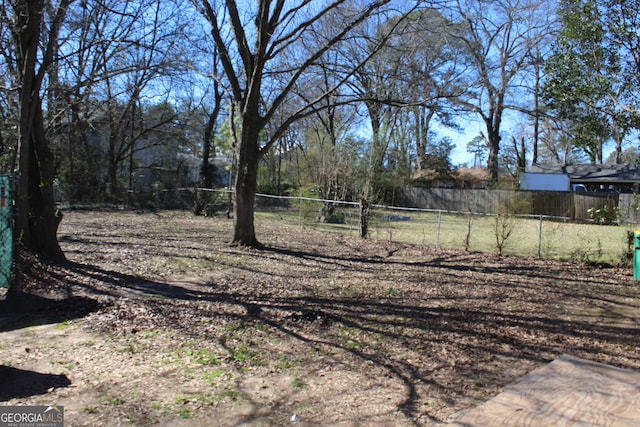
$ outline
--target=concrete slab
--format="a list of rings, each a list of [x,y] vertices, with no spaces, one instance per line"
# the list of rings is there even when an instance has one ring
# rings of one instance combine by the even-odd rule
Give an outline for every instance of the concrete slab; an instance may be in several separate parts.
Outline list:
[[[586,426],[611,427],[640,426],[640,372],[619,368],[574,357],[568,355],[564,355],[549,364],[530,373],[516,382],[509,385],[499,395],[479,406],[463,413],[460,418],[447,425],[452,427],[519,426]]]

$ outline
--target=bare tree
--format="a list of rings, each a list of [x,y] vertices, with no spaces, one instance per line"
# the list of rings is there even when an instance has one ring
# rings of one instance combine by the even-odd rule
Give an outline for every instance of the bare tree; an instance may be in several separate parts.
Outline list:
[[[544,0],[502,0],[498,1],[478,0],[457,0],[452,11],[452,20],[464,26],[464,31],[454,33],[464,44],[470,57],[469,68],[470,90],[458,99],[460,105],[481,117],[486,129],[486,138],[489,151],[487,164],[491,181],[497,181],[499,168],[498,162],[501,137],[501,127],[506,110],[520,111],[521,107],[513,101],[516,93],[523,93],[518,91],[519,82],[517,78],[527,68],[531,66],[531,51],[546,33],[553,18]]]
[[[318,111],[299,123],[304,130],[305,142],[304,158],[308,164],[308,175],[318,186],[318,195],[325,200],[321,216],[326,221],[330,221],[334,214],[336,204],[327,200],[339,200],[345,193],[344,161],[341,157],[344,153],[340,152],[344,141],[348,135],[348,130],[352,127],[355,116],[355,106],[344,106],[338,101],[344,97],[341,91],[334,90],[336,84],[343,76],[341,71],[330,65],[339,63],[341,54],[337,52],[332,52],[323,58],[323,63],[327,65],[317,67],[317,73],[311,76],[295,91],[304,104],[309,104],[314,99],[329,91],[333,91],[331,96],[325,97],[318,105]],[[353,175],[346,179],[353,180]]]
[[[428,7],[412,13],[403,23],[384,50],[396,61],[403,64],[396,78],[407,103],[412,105],[411,110],[415,127],[416,169],[425,168],[430,156],[427,149],[434,144],[428,141],[433,134],[432,130],[433,124],[437,120],[446,127],[458,128],[454,121],[455,113],[453,100],[466,90],[465,71],[469,56],[459,38],[460,34],[452,35],[463,31],[463,27],[448,20],[439,9]]]
[[[260,144],[260,133],[273,118],[280,107],[288,100],[295,85],[313,65],[320,61],[326,52],[344,41],[347,35],[373,15],[380,12],[391,0],[382,0],[352,3],[346,0],[319,1],[301,0],[287,3],[283,0],[257,0],[251,10],[241,14],[238,1],[230,0],[215,2],[202,0],[195,5],[211,25],[211,32],[218,49],[223,67],[240,123],[238,143],[236,148],[238,164],[235,183],[234,229],[233,242],[240,245],[260,246],[255,234],[254,219],[254,206],[257,183],[257,173],[259,161],[293,122],[313,113],[313,108],[320,99],[330,95],[332,91],[328,91],[282,121],[264,144]],[[338,10],[346,17],[328,36],[319,30],[325,19]],[[311,50],[305,49],[310,45],[317,46]]]
[[[171,93],[171,76],[182,69],[179,45],[180,35],[186,23],[179,18],[179,9],[170,10],[165,2],[158,0],[145,0],[134,4],[125,3],[121,9],[114,13],[113,18],[124,20],[124,25],[128,28],[123,36],[126,43],[114,44],[112,48],[119,49],[119,54],[112,56],[112,49],[104,52],[111,57],[104,60],[105,68],[103,82],[107,98],[105,103],[109,126],[108,157],[108,175],[112,197],[118,200],[121,188],[118,178],[118,170],[123,162],[129,162],[129,185],[131,187],[132,159],[135,152],[147,149],[157,142],[146,138],[149,133],[176,120],[176,115],[164,114],[149,122],[142,120],[142,101],[146,92],[155,98],[162,97],[160,102],[169,102]],[[159,91],[156,85],[162,85],[163,90]],[[123,31],[123,26],[113,29]]]
[[[389,58],[379,47],[382,43],[384,21],[363,29],[362,39],[366,42],[352,45],[348,51],[351,62],[350,66],[354,67],[356,71],[349,83],[350,87],[365,106],[371,129],[371,143],[369,149],[369,156],[367,177],[362,196],[364,200],[376,199],[380,197],[382,191],[381,178],[385,157],[390,139],[383,132],[392,130],[392,124],[399,105],[405,103],[405,95],[399,95],[397,83],[399,79],[400,67],[400,62]],[[355,67],[359,62],[366,65]]]
[[[409,163],[402,160],[406,156],[406,149],[415,147],[417,169],[424,167],[431,156],[426,150],[434,145],[427,140],[434,134],[429,129],[436,120],[447,126],[454,126],[447,104],[451,104],[448,100],[460,94],[465,53],[462,43],[450,35],[456,27],[428,2],[422,2],[424,7],[402,16],[398,16],[371,24],[359,31],[366,43],[354,44],[349,47],[346,62],[356,63],[369,55],[374,55],[365,65],[359,68],[350,82],[350,87],[358,96],[365,107],[371,128],[368,175],[363,196],[373,199],[392,196],[392,184],[409,171]],[[383,49],[376,47],[384,41]]]
[[[221,81],[220,62],[217,48],[215,44],[211,45],[208,39],[199,39],[195,47],[198,54],[205,58],[203,64],[192,62],[196,78],[204,76],[204,95],[200,97],[199,110],[205,112],[206,117],[202,132],[199,175],[199,187],[208,189],[213,186],[212,176],[213,172],[210,160],[216,155],[215,138],[217,131],[219,117],[223,107],[224,89]],[[208,198],[203,191],[198,190],[195,195],[195,200],[193,210],[194,215],[202,215]]]
[[[64,255],[57,241],[57,229],[62,217],[56,213],[53,190],[55,171],[52,152],[44,128],[42,89],[46,74],[54,59],[54,53],[60,29],[68,7],[72,0],[60,0],[59,4],[47,3],[43,0],[17,0],[12,3],[13,26],[11,28],[15,49],[15,68],[19,87],[18,140],[18,161],[19,183],[16,202],[18,211],[16,223],[16,234],[25,246],[44,258],[52,260],[64,260]]]
[[[58,136],[60,160],[67,165],[63,175],[73,180],[77,175],[74,170],[76,158],[85,153],[105,151],[96,160],[106,171],[94,164],[88,172],[98,176],[100,183],[106,178],[112,200],[118,200],[122,192],[123,182],[131,184],[132,162],[133,153],[143,149],[152,142],[140,143],[154,130],[171,122],[175,117],[158,115],[155,121],[143,121],[144,107],[152,103],[161,104],[168,101],[176,73],[185,69],[180,40],[188,21],[180,11],[179,5],[170,1],[146,0],[80,0],[69,11],[67,19],[62,29],[55,79],[49,78],[48,128],[51,135]],[[127,179],[127,161],[129,165]]]

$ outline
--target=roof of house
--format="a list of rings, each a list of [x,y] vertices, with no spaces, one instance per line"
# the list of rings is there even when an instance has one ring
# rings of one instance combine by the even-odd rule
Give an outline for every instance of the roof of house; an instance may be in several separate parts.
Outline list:
[[[484,181],[488,181],[489,177],[489,173],[487,168],[459,168],[451,173],[457,180],[462,181],[475,181],[479,182]]]
[[[412,179],[417,180],[431,180],[452,178],[458,181],[477,182],[487,181],[489,177],[488,169],[484,168],[459,168],[447,173],[442,173],[432,169],[424,169],[416,171],[412,174]]]
[[[442,177],[442,174],[433,169],[421,169],[421,170],[414,171],[412,175],[412,179],[417,180],[426,180],[424,181],[434,180],[438,179]]]
[[[591,183],[609,183],[613,182],[620,183],[635,183],[640,182],[640,170],[636,165],[622,164],[592,165],[588,164],[564,165],[556,164],[539,164],[531,166],[528,172],[539,173],[567,174],[572,182]]]

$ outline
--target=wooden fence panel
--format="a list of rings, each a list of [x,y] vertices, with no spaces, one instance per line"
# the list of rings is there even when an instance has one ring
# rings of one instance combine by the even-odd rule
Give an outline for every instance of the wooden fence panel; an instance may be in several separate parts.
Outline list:
[[[619,194],[597,193],[575,193],[574,198],[575,214],[574,218],[581,219],[590,219],[589,209],[600,209],[606,206],[610,208],[615,208],[619,206]]]
[[[638,222],[640,215],[637,210],[638,201],[636,196],[628,194],[589,193],[557,192],[553,191],[520,191],[469,189],[452,189],[409,187],[401,190],[399,199],[405,207],[460,212],[495,214],[507,210],[512,213],[558,217],[585,220],[590,220],[589,209],[600,209],[605,206],[613,208],[620,207],[621,219],[626,222]]]
[[[535,191],[525,191],[533,199],[532,210],[527,214],[538,215],[542,215],[556,217],[574,218],[575,212],[573,193],[564,192],[548,191],[541,192]]]
[[[624,222],[631,223],[640,223],[640,199],[637,194],[620,194],[619,198],[620,220]]]

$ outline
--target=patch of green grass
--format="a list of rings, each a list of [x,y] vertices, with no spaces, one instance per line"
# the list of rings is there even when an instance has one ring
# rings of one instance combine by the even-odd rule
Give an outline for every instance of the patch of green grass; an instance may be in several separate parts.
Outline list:
[[[224,390],[221,392],[216,394],[215,397],[217,400],[221,400],[228,399],[234,401],[238,400],[240,396],[240,394],[238,391],[234,390],[226,389],[228,390]]]
[[[304,388],[306,385],[306,383],[298,377],[296,375],[292,381],[292,383],[291,383],[294,388]]]
[[[216,353],[212,350],[205,349],[201,349],[194,352],[191,356],[196,363],[203,365],[219,365],[220,362]]]
[[[140,350],[139,345],[133,342],[128,342],[123,346],[119,349],[117,351],[121,353],[125,353],[134,354],[138,353]]]
[[[118,406],[123,404],[124,400],[118,397],[112,396],[105,396],[101,399],[101,403],[113,406]]]
[[[365,345],[357,339],[360,333],[356,328],[348,327],[350,326],[343,325],[340,329],[339,334],[343,341],[346,348],[350,350],[361,350]]]
[[[128,423],[135,426],[135,425],[139,425],[142,420],[142,417],[136,414],[126,414],[125,417]]]
[[[203,376],[204,381],[213,382],[222,378],[226,376],[227,376],[227,372],[225,370],[221,369],[214,369],[214,370],[206,372]]]
[[[622,226],[559,222],[545,219],[541,224],[539,219],[533,218],[513,217],[513,231],[505,243],[503,255],[538,256],[539,250],[543,258],[554,259],[609,263],[615,265],[620,262],[620,254],[627,246],[627,233],[630,227]],[[438,212],[411,212],[409,221],[392,222],[379,220],[386,212],[372,209],[370,223],[371,237],[379,239],[456,249],[465,249],[489,253],[496,253],[496,245],[495,216],[473,215],[469,228],[469,215],[443,214],[439,217]],[[298,213],[293,209],[289,211],[267,212],[257,212],[256,216],[275,223],[299,226]],[[345,233],[345,226],[311,221],[304,226],[324,231],[339,233]],[[357,234],[358,226],[353,226],[349,233]]]
[[[392,287],[387,289],[386,288],[384,295],[390,297],[396,297],[401,295],[401,291],[398,289]]]
[[[184,419],[190,419],[191,417],[191,412],[189,408],[181,408],[177,411],[177,415]]]
[[[175,403],[184,405],[192,401],[192,400],[191,396],[186,396],[182,395],[184,396],[177,396],[173,399]]]
[[[270,333],[270,327],[265,324],[257,324],[253,327],[257,330],[263,333],[268,334]]]
[[[252,366],[265,366],[266,364],[259,356],[257,353],[251,350],[246,346],[246,345],[242,344],[236,348],[229,349],[229,353],[232,360],[233,361],[240,364],[248,364]]]
[[[509,300],[507,301],[506,301],[505,305],[508,310],[513,310],[518,308],[518,303],[517,301]]]
[[[72,371],[74,369],[78,366],[77,362],[70,361],[56,360],[52,360],[51,359],[50,364],[55,365],[59,365],[68,370],[68,371]]]
[[[68,320],[65,320],[65,321],[57,323],[55,326],[56,329],[59,330],[63,330],[67,328],[70,324]]]
[[[31,326],[24,328],[22,332],[23,334],[24,335],[28,337],[35,337],[36,335],[36,330],[35,326]]]
[[[484,398],[486,395],[486,391],[484,390],[478,390],[474,393],[474,397],[480,399]]]
[[[236,323],[232,323],[224,328],[224,333],[227,335],[231,335],[233,336],[240,332],[246,331],[246,327],[245,322],[241,321]]]
[[[356,340],[348,339],[345,345],[347,349],[351,350],[355,350],[357,351],[362,350],[363,347],[364,349],[364,344]]]
[[[194,372],[193,363],[205,366],[216,366],[220,365],[220,359],[217,352],[211,349],[193,349],[192,347],[196,345],[194,342],[187,342],[180,347],[166,354],[162,362],[165,365],[170,365],[183,368],[184,372],[189,374]]]
[[[242,394],[236,390],[228,388],[215,393],[199,393],[174,397],[174,402],[181,405],[186,405],[192,403],[197,403],[207,405],[212,405],[226,399],[235,401],[242,397]]]
[[[199,257],[195,259],[193,257],[175,256],[171,256],[164,260],[164,264],[163,266],[167,274],[184,273],[206,270],[211,268],[212,261],[205,257]]]
[[[289,369],[295,367],[300,366],[302,360],[298,357],[292,357],[288,355],[278,355],[275,360],[275,368],[284,370]]]
[[[151,338],[155,338],[161,335],[161,332],[158,330],[146,330],[140,333],[142,337],[147,339]]]

